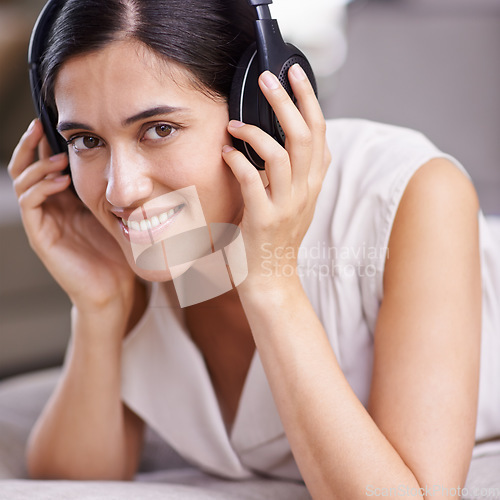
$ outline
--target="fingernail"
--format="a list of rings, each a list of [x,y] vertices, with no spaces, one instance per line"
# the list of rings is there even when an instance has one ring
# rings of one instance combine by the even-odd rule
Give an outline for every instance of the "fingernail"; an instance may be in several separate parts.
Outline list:
[[[36,119],[34,119],[30,124],[27,130],[27,133],[31,133],[32,132],[34,128],[36,123]]]
[[[229,122],[229,126],[233,128],[239,128],[244,126],[245,124],[243,122],[236,120],[232,120]]]
[[[66,153],[61,153],[50,157],[49,160],[52,162],[57,162],[61,160],[62,160],[63,157],[66,157]]]
[[[297,63],[291,67],[291,71],[294,77],[299,80],[304,80],[306,79],[306,75],[304,71],[301,66]]]
[[[225,145],[222,150],[224,154],[225,153],[228,153],[232,151],[234,151],[235,148],[232,147],[228,145]]]
[[[273,74],[269,71],[265,71],[261,76],[262,81],[267,88],[273,90],[274,90],[278,89],[280,85],[278,80],[274,74]]]
[[[56,177],[53,179],[55,182],[59,182],[61,183],[67,181],[69,179],[69,175],[63,175],[61,176]]]

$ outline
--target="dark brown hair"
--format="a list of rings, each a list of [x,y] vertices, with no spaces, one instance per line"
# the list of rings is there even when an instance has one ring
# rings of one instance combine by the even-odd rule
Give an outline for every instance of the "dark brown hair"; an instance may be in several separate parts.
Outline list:
[[[214,98],[228,99],[235,67],[244,50],[254,41],[254,13],[245,0],[68,0],[64,4],[52,28],[48,46],[42,65],[43,96],[48,106],[55,109],[54,84],[59,70],[64,63],[73,57],[101,49],[113,41],[129,39],[138,41],[161,57],[180,64],[192,72],[194,85]]]

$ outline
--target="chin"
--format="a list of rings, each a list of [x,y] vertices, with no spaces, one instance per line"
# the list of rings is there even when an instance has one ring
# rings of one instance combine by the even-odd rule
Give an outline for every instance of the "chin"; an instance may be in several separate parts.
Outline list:
[[[173,280],[173,276],[171,270],[164,266],[160,268],[146,268],[135,262],[132,257],[132,262],[129,261],[129,264],[133,272],[140,278],[146,281],[153,282],[169,282]]]
[[[146,270],[138,268],[134,266],[133,270],[136,275],[140,278],[145,281],[152,282],[170,282],[174,279],[169,271],[162,271]]]
[[[166,265],[164,259],[147,259],[135,256],[132,253],[129,248],[122,248],[129,267],[134,273],[137,276],[143,280],[151,282],[163,282],[172,281],[173,277],[171,272]]]
[[[143,280],[153,282],[171,282],[176,278],[180,278],[184,273],[190,269],[194,262],[189,262],[176,266],[172,269],[169,268],[163,256],[160,258],[155,258],[154,252],[146,253],[148,255],[140,255],[137,259],[132,256],[128,255],[127,258],[129,265],[135,274]]]

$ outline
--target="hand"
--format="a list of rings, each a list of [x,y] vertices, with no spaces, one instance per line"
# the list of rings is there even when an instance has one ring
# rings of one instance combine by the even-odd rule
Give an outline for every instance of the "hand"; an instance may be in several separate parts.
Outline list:
[[[132,307],[135,277],[117,243],[107,232],[74,194],[67,189],[70,184],[70,176],[61,174],[68,164],[68,158],[66,153],[50,157],[50,149],[43,135],[43,127],[37,119],[30,126],[21,139],[13,155],[8,168],[19,203],[23,223],[31,246],[54,278],[66,292],[75,306],[82,311],[95,312],[119,299],[119,303]],[[35,152],[38,145],[40,160],[35,161]]]
[[[296,107],[275,76],[268,72],[263,73],[259,80],[260,88],[275,112],[286,136],[285,148],[281,147],[274,139],[257,127],[232,121],[227,129],[233,136],[250,144],[265,162],[265,170],[269,183],[265,188],[258,172],[240,152],[232,148],[224,147],[223,157],[240,183],[244,202],[244,212],[240,226],[245,244],[249,273],[244,283],[245,287],[256,285],[261,289],[275,287],[278,282],[290,275],[290,265],[296,278],[298,249],[313,217],[316,203],[331,157],[325,139],[326,127],[325,120],[311,84],[300,66],[295,64],[289,71],[289,80],[297,100]]]

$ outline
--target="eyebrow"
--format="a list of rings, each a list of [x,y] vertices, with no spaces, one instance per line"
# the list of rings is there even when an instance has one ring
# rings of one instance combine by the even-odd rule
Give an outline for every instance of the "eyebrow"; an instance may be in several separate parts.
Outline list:
[[[129,126],[141,120],[161,115],[167,115],[182,112],[187,112],[188,108],[168,106],[159,106],[148,109],[126,119],[122,122],[122,126],[125,127]],[[57,127],[58,132],[62,132],[70,130],[81,129],[92,130],[92,127],[86,124],[80,122],[66,121],[58,124]]]

